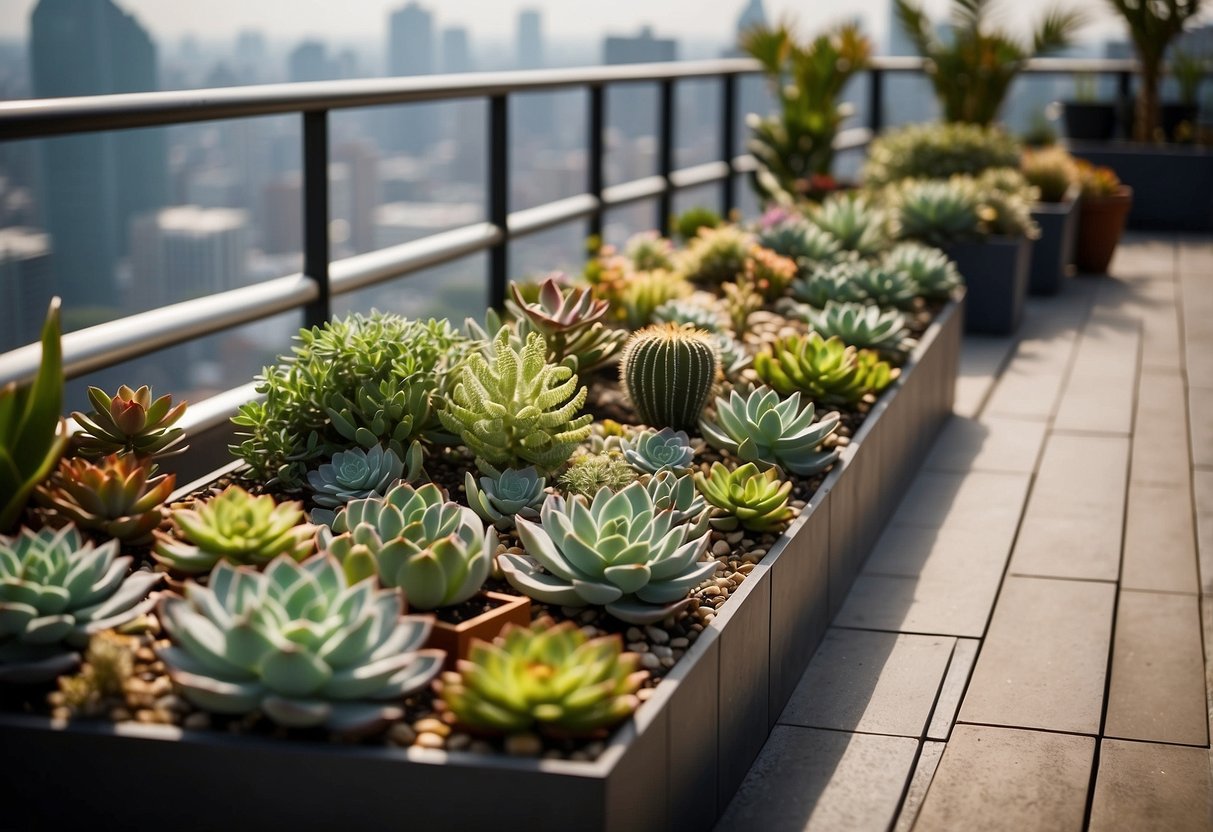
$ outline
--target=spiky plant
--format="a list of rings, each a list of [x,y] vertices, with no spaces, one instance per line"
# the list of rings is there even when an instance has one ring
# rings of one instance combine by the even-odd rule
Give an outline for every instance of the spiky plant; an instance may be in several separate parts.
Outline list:
[[[1060,203],[1077,184],[1078,174],[1074,159],[1065,149],[1058,146],[1053,146],[1035,150],[1025,150],[1021,163],[1021,168],[1026,180],[1039,190],[1041,200],[1050,203]]]
[[[690,240],[680,259],[681,272],[690,280],[710,285],[716,285],[729,281],[736,281],[744,275],[754,240],[753,236],[736,226],[726,225],[718,228],[701,228],[696,237]]]
[[[982,193],[971,179],[956,177],[950,180],[913,180],[905,182],[897,189],[895,199],[897,224],[900,237],[936,246],[974,239],[984,234]]]
[[[907,125],[885,132],[871,143],[862,175],[865,186],[879,188],[895,184],[905,179],[945,179],[955,174],[977,175],[990,168],[1016,166],[1021,153],[1020,144],[1015,138],[1000,128],[961,123],[930,123]]]
[[[460,437],[482,467],[495,468],[534,466],[546,474],[561,467],[590,432],[591,415],[576,416],[587,398],[587,388],[578,386],[578,378],[569,367],[546,362],[546,343],[538,333],[530,333],[521,352],[510,346],[508,330],[504,328],[496,335],[490,359],[479,353],[470,356],[459,373],[455,388],[438,412],[444,426]]]
[[[607,453],[592,453],[575,456],[559,481],[567,494],[591,498],[603,488],[613,492],[618,491],[635,480],[637,476],[635,471],[620,455]]]
[[[377,445],[369,451],[356,448],[334,454],[330,462],[321,465],[317,470],[308,472],[308,483],[313,495],[313,500],[319,508],[313,510],[311,519],[315,523],[331,524],[337,509],[352,500],[382,495],[399,481],[414,482],[420,474],[424,457],[421,444],[415,440],[410,446],[404,461],[394,451]]]
[[[689,471],[693,462],[694,452],[687,432],[666,427],[659,430],[646,430],[640,433],[631,441],[625,441],[623,451],[624,459],[634,468],[641,473],[653,474],[665,470],[681,473]]]
[[[796,514],[787,504],[793,483],[780,479],[778,469],[772,468],[762,471],[752,463],[747,463],[731,471],[720,462],[714,462],[707,476],[701,472],[694,473],[695,485],[713,507],[711,521],[714,527],[728,532],[739,527],[759,533],[777,531],[785,527]]]
[[[902,242],[883,255],[882,262],[885,269],[906,274],[915,283],[917,294],[928,299],[947,299],[962,282],[953,262],[941,250],[912,242]]]
[[[770,250],[757,245],[751,248],[751,255],[746,264],[746,270],[743,280],[762,296],[764,300],[769,302],[783,296],[797,274],[797,266],[794,260],[781,256]]]
[[[93,459],[116,453],[129,453],[149,458],[161,458],[179,454],[188,448],[180,444],[184,439],[184,429],[171,427],[185,414],[187,403],[182,401],[174,407],[171,394],[153,400],[150,387],[142,386],[137,391],[123,384],[112,397],[97,387],[88,387],[88,397],[94,408],[89,413],[73,412],[72,416],[83,431],[72,438],[75,454]]]
[[[706,207],[699,206],[688,209],[674,219],[673,226],[678,237],[687,242],[695,238],[702,228],[717,228],[725,223],[719,213]]]
[[[851,303],[838,304],[830,302],[821,310],[807,309],[806,318],[812,329],[825,338],[837,336],[842,342],[850,346],[875,350],[892,357],[898,357],[908,350],[910,343],[904,315],[896,310],[882,310],[878,307]]]
[[[800,392],[818,405],[853,407],[866,395],[880,393],[899,373],[874,353],[845,345],[837,336],[826,340],[814,332],[806,336],[798,335],[779,338],[755,356],[754,367],[761,381],[784,396]]]
[[[519,327],[519,335],[524,341],[530,330],[541,333],[548,345],[548,358],[555,364],[574,358],[576,371],[585,372],[607,363],[621,346],[626,334],[607,329],[602,323],[610,308],[608,301],[596,299],[589,287],[562,288],[562,276],[552,274],[539,284],[537,298],[533,303],[524,298],[520,284],[511,283],[512,300],[507,304],[515,316],[530,326]]]
[[[636,233],[625,243],[624,254],[631,262],[634,269],[641,272],[657,270],[672,270],[674,266],[674,247],[670,240],[662,237],[655,231]]]
[[[634,334],[625,347],[620,366],[620,379],[627,394],[644,423],[658,428],[669,427],[680,429],[694,426],[706,402],[719,369],[719,358],[708,333],[688,327],[667,324],[648,327]]]
[[[532,519],[538,519],[538,511],[546,495],[546,479],[532,466],[522,469],[506,469],[493,476],[481,476],[479,480],[469,471],[465,473],[465,492],[470,507],[482,518],[501,530],[512,528],[516,516]]]
[[[652,323],[669,323],[679,325],[688,325],[713,333],[721,332],[725,328],[720,309],[714,300],[710,302],[699,301],[696,297],[670,300],[662,304],[655,309],[652,316]]]
[[[837,451],[820,451],[821,442],[838,428],[839,414],[831,413],[814,423],[816,412],[812,401],[801,407],[799,391],[782,400],[776,391],[766,387],[760,387],[744,397],[734,390],[729,397],[715,399],[715,419],[703,418],[700,422],[700,431],[709,444],[732,454],[744,462],[753,462],[762,467],[779,466],[800,476],[810,476],[821,472],[837,459]]]
[[[795,261],[802,271],[813,266],[835,262],[842,254],[842,245],[834,235],[798,215],[780,222],[759,232],[758,237],[759,244]]]
[[[611,301],[612,308],[629,329],[638,329],[653,322],[656,309],[673,300],[684,297],[692,292],[692,286],[678,273],[662,270],[632,272],[621,284]],[[626,337],[626,333],[617,334]]]
[[[872,204],[865,196],[848,193],[839,193],[826,198],[821,204],[809,212],[809,218],[813,223],[836,238],[844,249],[856,252],[862,256],[875,255],[886,247],[888,240],[886,227],[887,219],[883,211]]]
[[[750,319],[752,315],[762,309],[764,302],[763,297],[750,283],[744,281],[737,283],[726,283],[721,285],[722,295],[721,303],[729,319],[733,333],[739,337],[748,332],[750,327]]]
[[[163,505],[175,488],[176,474],[151,476],[155,465],[132,454],[111,454],[94,462],[83,458],[61,460],[56,473],[36,490],[35,495],[39,504],[84,529],[93,530],[128,544],[139,545],[149,542],[153,532],[163,520]]]

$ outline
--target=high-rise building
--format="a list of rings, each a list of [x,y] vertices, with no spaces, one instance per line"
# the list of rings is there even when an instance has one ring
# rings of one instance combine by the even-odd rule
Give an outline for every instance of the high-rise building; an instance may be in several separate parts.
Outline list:
[[[335,62],[329,58],[325,45],[317,40],[305,40],[289,53],[288,60],[288,77],[291,82],[301,82],[331,80],[338,76]]]
[[[131,235],[131,263],[132,289],[142,306],[153,307],[245,286],[249,247],[249,214],[243,210],[182,205],[164,209],[142,216],[133,223]]]
[[[51,298],[55,293],[51,265],[51,254],[47,235],[38,229],[16,226],[0,229],[0,353],[36,341]]]
[[[545,64],[544,51],[544,41],[542,31],[542,15],[540,11],[533,9],[524,9],[519,12],[517,20],[516,42],[516,63],[519,69],[534,69],[543,68]]]
[[[463,27],[448,27],[442,31],[441,42],[441,72],[446,73],[459,73],[471,71],[473,67],[468,30]]]
[[[136,215],[163,206],[167,193],[167,167],[163,130],[145,130],[122,133],[85,134],[46,140],[43,150],[42,204],[51,241],[54,272],[69,315],[74,307],[116,307],[116,267],[126,250],[130,222]],[[144,27],[110,0],[40,0],[31,17],[30,53],[33,96],[37,98],[147,91],[158,89],[156,48]]]
[[[511,119],[518,137],[522,139],[532,138],[541,141],[545,146],[549,146],[554,123],[554,98],[551,92],[516,95],[512,100],[515,110]],[[524,9],[518,13],[515,43],[515,64],[520,69],[540,69],[546,66],[542,13],[534,9]]]
[[[435,71],[434,27],[432,13],[415,2],[410,2],[391,14],[389,19],[388,74],[392,76],[409,76],[431,74]],[[434,138],[435,104],[394,106],[385,111],[383,144],[388,148],[419,155],[429,147]]]
[[[670,61],[677,60],[677,44],[675,40],[655,37],[651,27],[645,25],[636,36],[607,36],[604,41],[603,54],[605,64],[622,64]],[[619,112],[609,115],[611,125],[621,130],[626,138],[655,133],[658,99],[656,90],[650,84],[627,91],[627,105],[618,108]]]
[[[261,234],[261,248],[265,253],[273,255],[297,253],[302,250],[302,177],[298,171],[292,171],[267,182],[261,188],[259,204],[259,226]]]
[[[348,243],[354,254],[373,250],[375,246],[375,212],[381,201],[381,191],[379,175],[379,155],[373,144],[367,141],[354,139],[344,142],[333,148],[333,159],[335,164],[345,166],[346,170],[348,206],[345,210],[349,229]],[[333,211],[334,218],[339,215]]]

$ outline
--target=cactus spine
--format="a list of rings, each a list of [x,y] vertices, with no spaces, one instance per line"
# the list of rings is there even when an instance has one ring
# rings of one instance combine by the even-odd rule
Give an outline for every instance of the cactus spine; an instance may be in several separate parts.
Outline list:
[[[708,333],[689,326],[681,327],[671,324],[649,326],[635,333],[624,348],[620,370],[621,382],[643,421],[654,428],[694,428],[706,403],[719,368],[719,357]]]

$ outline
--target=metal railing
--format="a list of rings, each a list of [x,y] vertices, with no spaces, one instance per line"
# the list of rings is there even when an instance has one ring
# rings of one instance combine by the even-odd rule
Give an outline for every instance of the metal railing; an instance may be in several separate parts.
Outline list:
[[[303,272],[150,310],[66,334],[63,338],[65,374],[70,378],[136,358],[167,347],[302,307],[306,325],[321,324],[331,316],[332,298],[478,252],[489,252],[489,303],[499,306],[505,297],[510,241],[571,221],[587,220],[592,234],[601,233],[604,210],[656,198],[660,230],[665,233],[674,191],[710,184],[721,185],[720,209],[726,213],[736,206],[735,175],[754,170],[754,158],[736,151],[738,76],[759,73],[759,65],[748,58],[705,61],[290,84],[6,102],[0,104],[0,140],[31,139],[92,132],[297,113],[302,119]],[[488,100],[487,220],[403,244],[334,261],[330,260],[328,161],[329,113],[343,109],[465,99]],[[523,210],[509,211],[509,101],[513,94],[567,89],[588,89],[586,192]],[[605,185],[606,87],[645,82],[658,84],[658,170],[654,176],[610,186]],[[720,80],[720,161],[674,170],[674,94],[679,80]],[[862,148],[883,125],[883,78],[890,73],[922,73],[923,61],[917,58],[877,58],[868,71],[868,126],[844,131],[836,143],[840,150]],[[1089,73],[1117,75],[1122,97],[1128,94],[1135,61],[1038,59],[1028,63],[1028,73]],[[37,368],[40,347],[34,344],[0,355],[0,383],[31,378]],[[195,428],[218,424],[252,388],[248,385],[216,397],[216,406],[191,409]]]

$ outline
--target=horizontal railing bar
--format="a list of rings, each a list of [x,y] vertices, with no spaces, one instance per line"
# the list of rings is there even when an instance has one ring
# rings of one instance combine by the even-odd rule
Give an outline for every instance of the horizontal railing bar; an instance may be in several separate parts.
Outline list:
[[[512,212],[508,216],[507,225],[511,239],[521,237],[578,219],[587,218],[600,208],[600,200],[589,194],[580,194],[530,208]]]
[[[434,234],[418,240],[334,261],[330,268],[331,291],[335,295],[347,293],[371,286],[414,272],[486,250],[502,239],[502,232],[491,223],[481,222]]]
[[[257,391],[258,382],[254,381],[208,397],[197,402],[192,402],[178,424],[185,430],[187,435],[195,435],[226,424],[242,405],[252,401],[261,399],[265,396]]]
[[[872,130],[866,127],[854,127],[840,131],[834,139],[833,144],[835,151],[841,152],[863,148],[870,144],[874,136]]]
[[[732,174],[728,164],[723,161],[715,161],[677,170],[671,172],[669,177],[671,185],[676,189],[690,188],[719,182]]]
[[[661,194],[665,189],[667,184],[663,176],[655,175],[603,188],[603,204],[607,207],[615,207],[655,197]]]

